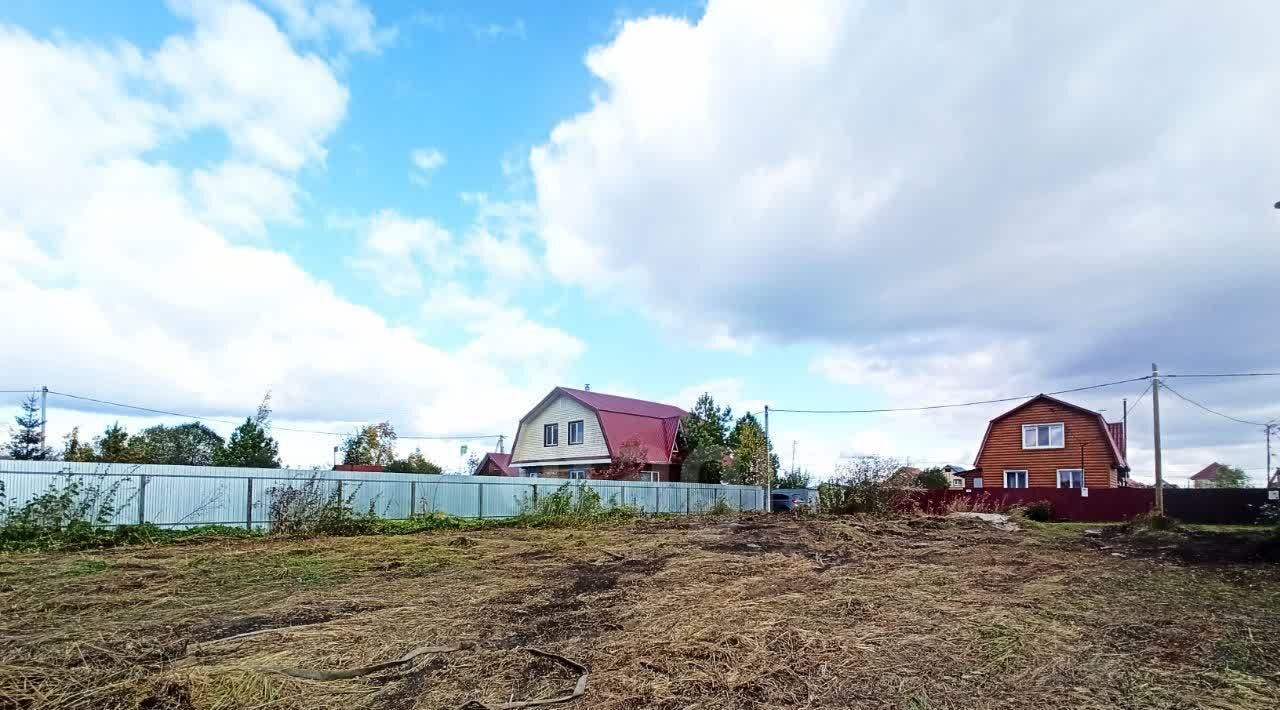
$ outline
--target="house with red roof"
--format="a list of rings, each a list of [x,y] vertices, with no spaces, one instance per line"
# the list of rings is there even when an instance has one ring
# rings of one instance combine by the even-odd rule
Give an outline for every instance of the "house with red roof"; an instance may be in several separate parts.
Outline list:
[[[596,478],[621,457],[641,460],[641,469],[635,477],[639,480],[664,481],[678,480],[679,462],[673,462],[680,422],[687,412],[675,406],[579,389],[556,387],[520,420],[507,466],[527,476],[575,479]]]
[[[509,476],[520,476],[519,471],[510,466],[511,454],[505,453],[490,452],[485,454],[477,464],[474,475]]]
[[[1219,462],[1213,462],[1206,466],[1198,472],[1190,477],[1193,488],[1213,488],[1217,486],[1219,470],[1223,467]]]
[[[1107,423],[1100,413],[1047,395],[1041,394],[992,419],[989,423],[975,459],[975,468],[962,473],[967,488],[1113,488],[1123,485],[1129,470],[1126,458],[1127,443],[1124,423]]]

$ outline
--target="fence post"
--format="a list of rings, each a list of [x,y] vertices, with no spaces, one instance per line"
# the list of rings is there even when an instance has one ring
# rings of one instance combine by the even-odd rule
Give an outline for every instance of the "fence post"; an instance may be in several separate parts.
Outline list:
[[[252,530],[253,490],[253,478],[246,478],[247,487],[246,508],[246,530]]]
[[[337,502],[339,506],[342,506],[344,502],[343,493],[343,480],[338,478],[337,485]]]
[[[691,515],[691,487],[686,487],[686,515]]]
[[[410,481],[409,519],[415,517],[416,513],[416,481]]]
[[[145,492],[147,481],[147,476],[140,474],[139,477],[138,502],[138,524],[141,525],[146,522],[145,511]]]
[[[477,511],[479,520],[484,518],[484,483],[477,483]]]
[[[744,495],[744,489],[740,488],[739,491],[739,504],[738,508],[739,512],[743,511],[744,507],[743,499]]]
[[[534,507],[536,507],[538,496],[538,488],[536,483],[531,484],[532,494],[532,503]]]

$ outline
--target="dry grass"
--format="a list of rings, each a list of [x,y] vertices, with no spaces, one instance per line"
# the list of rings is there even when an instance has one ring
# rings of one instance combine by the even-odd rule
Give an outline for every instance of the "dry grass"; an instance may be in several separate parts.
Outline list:
[[[959,525],[925,517],[895,522],[777,518],[644,521],[597,530],[517,529],[393,537],[245,540],[79,554],[0,557],[0,708],[455,708],[470,700],[493,702],[563,694],[573,687],[574,672],[518,649],[535,646],[581,661],[592,669],[586,695],[565,708],[1274,708],[1280,705],[1280,575],[1274,565],[1190,566],[1092,548],[1074,535],[995,531],[979,523]],[[275,665],[337,670],[395,659],[417,646],[475,639],[478,649],[424,657],[407,666],[348,681],[309,681],[261,670]],[[279,626],[294,628],[218,643],[235,634]]]

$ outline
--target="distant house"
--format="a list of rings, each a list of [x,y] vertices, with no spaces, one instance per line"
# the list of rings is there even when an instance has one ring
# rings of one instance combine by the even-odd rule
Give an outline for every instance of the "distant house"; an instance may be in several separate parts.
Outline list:
[[[510,466],[511,454],[490,452],[485,454],[476,467],[474,475],[505,476],[520,476],[520,471]]]
[[[1190,477],[1193,488],[1215,488],[1217,483],[1219,472],[1223,466],[1217,462],[1213,462],[1205,467],[1195,474]]]
[[[670,405],[577,389],[556,387],[521,419],[513,444],[509,466],[521,469],[526,476],[579,479],[600,477],[601,473],[622,456],[641,460],[642,470],[634,477],[640,480],[667,481],[678,480],[678,465],[672,466],[681,418],[687,414],[684,410]]]
[[[1107,423],[1100,413],[1047,395],[1041,394],[991,420],[976,456],[974,469],[958,473],[970,488],[1117,488],[1127,476],[1129,469],[1126,459],[1126,437],[1123,423]]]

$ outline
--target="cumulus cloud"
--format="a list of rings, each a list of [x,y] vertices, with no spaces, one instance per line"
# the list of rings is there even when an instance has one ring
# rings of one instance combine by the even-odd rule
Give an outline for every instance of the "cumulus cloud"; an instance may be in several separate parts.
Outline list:
[[[266,0],[266,4],[280,14],[290,35],[300,40],[324,43],[332,41],[341,45],[343,51],[349,54],[369,53],[376,54],[395,41],[398,33],[395,27],[379,27],[372,11],[358,0]]]
[[[324,60],[296,51],[271,18],[249,5],[233,2],[184,6],[192,27],[147,52],[125,43],[94,45],[59,36],[44,39],[0,24],[0,93],[11,99],[0,119],[0,318],[19,346],[0,349],[0,368],[10,388],[47,384],[53,389],[220,418],[250,412],[265,390],[273,390],[277,419],[338,424],[390,418],[405,431],[420,433],[502,432],[520,403],[536,400],[545,386],[509,378],[505,361],[486,358],[487,344],[444,348],[340,296],[291,257],[264,244],[239,245],[223,228],[256,230],[294,214],[297,169],[324,161],[325,143],[345,114],[347,91]],[[428,222],[385,211],[367,223],[369,244],[390,254],[407,248],[412,258],[432,262],[432,250],[448,237]],[[203,131],[214,131],[229,147],[209,165],[187,170],[155,157]],[[60,417],[50,436],[59,436],[75,419]],[[311,442],[324,452],[332,442]]]
[[[358,274],[376,283],[386,292],[393,295],[401,295],[422,289],[421,273],[425,270],[446,274],[452,271],[456,262],[451,250],[452,237],[448,231],[429,219],[407,217],[394,210],[386,209],[372,216],[363,224],[364,236],[361,253],[350,260],[351,267]]]
[[[801,3],[780,14],[773,3],[711,1],[700,21],[655,17],[626,22],[611,41],[587,54],[587,67],[602,84],[589,110],[561,122],[530,155],[550,272],[604,297],[623,297],[668,326],[696,332],[719,326],[729,341],[809,342],[831,351],[818,355],[815,374],[882,387],[893,399],[1012,394],[1142,373],[1153,358],[1168,367],[1222,370],[1275,363],[1280,331],[1258,327],[1264,303],[1280,302],[1272,267],[1280,256],[1274,190],[1280,182],[1280,153],[1269,118],[1280,110],[1280,49],[1267,29],[1280,20],[1280,8],[1253,4],[1210,9],[1195,3],[1170,3],[1158,13],[1109,3],[880,6],[833,2]],[[1218,391],[1241,407],[1280,408],[1280,398],[1272,394]]]

